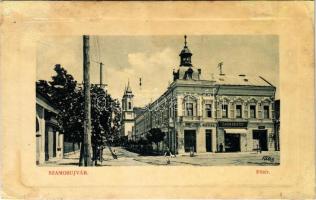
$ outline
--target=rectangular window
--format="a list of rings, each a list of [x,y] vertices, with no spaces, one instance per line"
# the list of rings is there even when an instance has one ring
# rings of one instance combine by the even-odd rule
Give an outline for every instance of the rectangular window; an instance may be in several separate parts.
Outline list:
[[[250,118],[256,118],[256,106],[254,105],[250,105]]]
[[[205,107],[206,117],[207,117],[211,118],[212,116],[212,105],[210,104],[206,104]]]
[[[176,119],[177,115],[177,105],[175,105],[174,108],[174,116]]]
[[[228,116],[228,105],[224,104],[226,105],[222,105],[222,118],[227,118]]]
[[[169,107],[169,112],[168,116],[169,118],[172,117],[172,109],[173,108]]]
[[[187,103],[186,106],[187,116],[193,116],[193,103]]]
[[[264,119],[269,119],[269,106],[264,106]]]
[[[242,118],[242,105],[236,105],[236,118]]]
[[[131,102],[128,102],[128,109],[131,109]]]

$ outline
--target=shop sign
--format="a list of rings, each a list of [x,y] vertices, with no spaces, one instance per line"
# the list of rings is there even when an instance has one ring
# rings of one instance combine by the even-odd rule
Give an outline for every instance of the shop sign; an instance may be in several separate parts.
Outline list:
[[[215,124],[211,123],[203,123],[202,126],[205,127],[215,127]]]
[[[225,121],[220,121],[219,123],[218,121],[218,126],[221,127],[234,127],[243,128],[247,127],[247,122],[230,121],[229,122]]]
[[[188,127],[198,127],[200,125],[197,123],[185,123],[185,126]]]
[[[265,129],[265,126],[258,126],[258,129]]]

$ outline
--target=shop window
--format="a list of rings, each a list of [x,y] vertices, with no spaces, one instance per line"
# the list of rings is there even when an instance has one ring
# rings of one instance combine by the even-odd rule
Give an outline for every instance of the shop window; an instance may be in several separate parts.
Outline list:
[[[206,104],[205,107],[206,117],[207,117],[211,118],[212,116],[212,105],[210,104]]]
[[[227,118],[228,116],[228,106],[229,105],[225,104],[223,105],[222,106],[222,118]]]
[[[268,119],[269,117],[269,106],[264,106],[264,119]]]
[[[193,116],[193,103],[186,103],[186,112],[187,116]]]
[[[236,105],[236,118],[242,118],[242,105]]]
[[[256,118],[256,106],[254,105],[250,105],[250,118]]]

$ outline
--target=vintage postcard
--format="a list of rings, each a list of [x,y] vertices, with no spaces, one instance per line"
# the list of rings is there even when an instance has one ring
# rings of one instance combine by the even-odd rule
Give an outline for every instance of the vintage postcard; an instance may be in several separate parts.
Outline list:
[[[3,187],[2,192],[5,198],[268,198],[315,198],[314,84],[313,17],[314,11],[312,2],[259,2],[228,2],[18,2],[6,2],[2,4],[1,60],[2,108],[3,129],[2,172]]]

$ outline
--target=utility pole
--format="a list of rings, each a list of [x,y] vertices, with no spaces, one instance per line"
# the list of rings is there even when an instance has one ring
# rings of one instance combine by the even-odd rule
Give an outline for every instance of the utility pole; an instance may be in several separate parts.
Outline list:
[[[92,161],[91,154],[92,150],[91,139],[91,109],[90,88],[90,70],[89,45],[89,36],[84,34],[83,39],[83,63],[84,93],[84,105],[85,103],[84,110],[85,114],[84,129],[84,166],[92,166]]]
[[[218,67],[220,71],[220,75],[226,75],[224,74],[223,73],[223,62],[220,62],[218,65]]]
[[[100,62],[100,88],[102,85],[102,76],[103,68],[103,64],[104,63]]]

